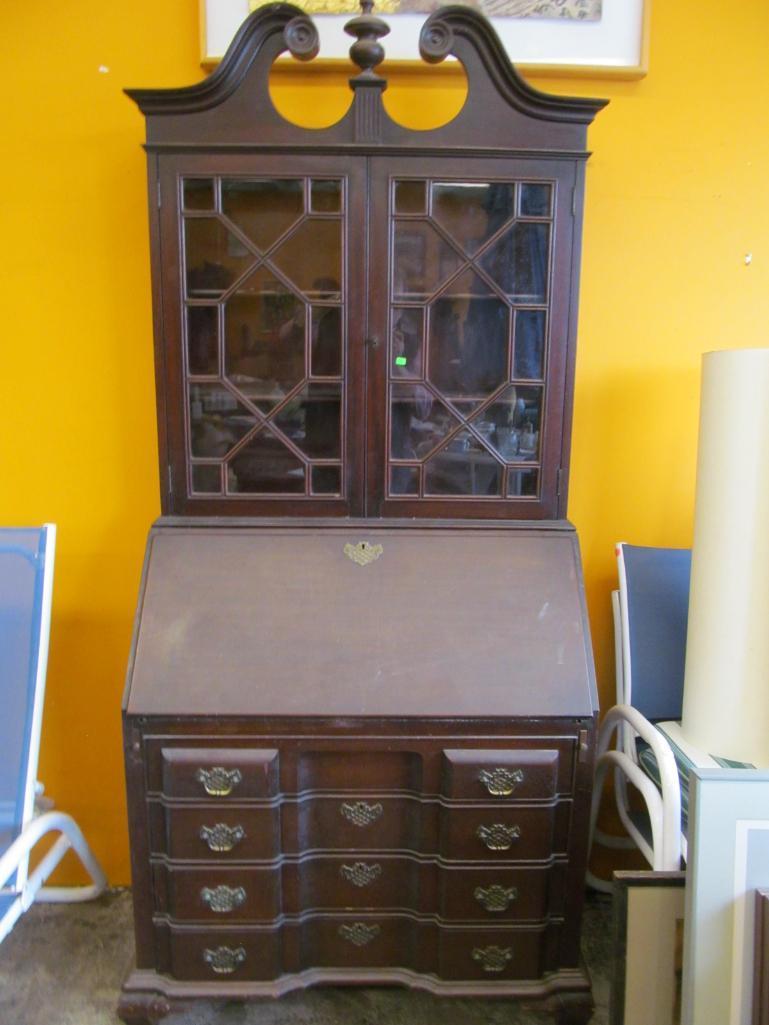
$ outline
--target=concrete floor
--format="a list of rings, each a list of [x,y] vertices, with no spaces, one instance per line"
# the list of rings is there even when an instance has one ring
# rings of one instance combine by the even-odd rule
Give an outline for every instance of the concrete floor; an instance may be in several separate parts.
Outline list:
[[[33,905],[0,947],[0,1025],[119,1025],[115,1010],[119,989],[133,957],[130,896],[126,890],[114,890],[94,902],[77,905]],[[278,1001],[214,1004],[207,1002],[165,1018],[162,1025],[437,1025],[553,1025],[550,1015],[523,1009],[510,1001],[438,1000],[427,995],[394,989],[320,989],[289,995]],[[593,980],[596,1009],[590,1025],[607,1025],[611,955],[611,904],[609,898],[590,895],[586,909],[583,948]]]

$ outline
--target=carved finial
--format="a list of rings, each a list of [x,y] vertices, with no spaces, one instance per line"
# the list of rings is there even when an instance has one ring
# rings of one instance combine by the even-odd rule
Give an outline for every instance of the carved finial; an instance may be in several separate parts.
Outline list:
[[[379,40],[390,32],[389,26],[377,16],[371,13],[374,5],[373,0],[360,0],[361,14],[347,22],[344,27],[349,35],[357,37],[350,49],[351,60],[362,70],[352,81],[357,82],[363,80],[382,81],[373,69],[384,60],[385,52]]]

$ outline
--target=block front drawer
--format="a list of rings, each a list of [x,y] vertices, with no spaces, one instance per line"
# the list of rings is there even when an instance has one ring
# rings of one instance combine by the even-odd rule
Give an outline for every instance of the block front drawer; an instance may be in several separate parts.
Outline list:
[[[451,798],[468,799],[553,799],[557,790],[559,752],[555,750],[503,750],[454,749],[443,751],[443,775],[442,788],[445,795]]]
[[[241,800],[273,797],[279,792],[278,751],[274,749],[188,748],[170,747],[162,749],[162,791],[168,797],[225,800]]]

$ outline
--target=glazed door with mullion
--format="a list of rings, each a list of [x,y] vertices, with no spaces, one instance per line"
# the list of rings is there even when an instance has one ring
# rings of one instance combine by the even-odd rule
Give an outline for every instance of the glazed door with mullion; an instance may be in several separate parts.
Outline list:
[[[365,185],[363,161],[321,156],[194,154],[159,157],[159,236],[155,249],[155,272],[162,282],[161,326],[166,340],[164,360],[156,367],[164,382],[159,412],[164,421],[167,451],[161,451],[161,478],[170,484],[163,503],[164,512],[210,515],[292,515],[341,516],[363,512],[363,351],[355,342],[365,335]]]
[[[574,319],[571,297],[575,293],[573,191],[577,185],[577,167],[572,160],[405,158],[372,160],[370,258],[372,287],[369,332],[377,345],[369,347],[367,515],[540,519],[561,515],[558,492],[570,408],[564,409],[572,366]]]

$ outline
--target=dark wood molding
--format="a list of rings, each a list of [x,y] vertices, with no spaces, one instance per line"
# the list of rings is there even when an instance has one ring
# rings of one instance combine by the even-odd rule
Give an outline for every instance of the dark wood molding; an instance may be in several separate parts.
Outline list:
[[[590,124],[597,113],[607,105],[608,100],[570,97],[548,94],[529,85],[512,64],[498,35],[489,21],[476,10],[470,7],[453,5],[439,8],[427,19],[420,33],[420,54],[427,63],[439,63],[451,54],[462,61],[466,42],[479,55],[489,76],[511,107],[530,117],[545,120]]]

